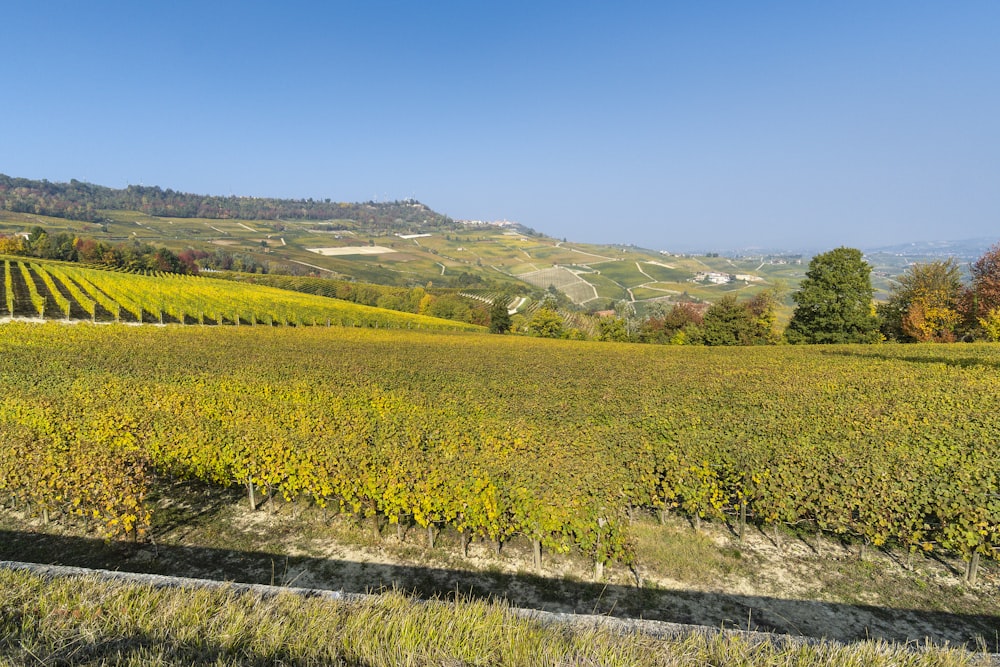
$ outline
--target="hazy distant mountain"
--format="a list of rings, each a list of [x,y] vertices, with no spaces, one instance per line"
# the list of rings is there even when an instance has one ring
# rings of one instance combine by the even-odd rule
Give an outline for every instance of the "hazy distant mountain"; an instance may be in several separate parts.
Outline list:
[[[908,242],[890,245],[860,248],[868,258],[886,256],[910,261],[927,261],[932,259],[953,257],[961,263],[974,261],[984,254],[988,249],[1000,241],[1000,233],[998,236],[959,240]],[[710,249],[711,253],[727,257],[742,258],[786,256],[799,256],[807,259],[819,253],[827,251],[829,247],[809,247],[783,248],[758,246],[722,249]],[[705,251],[691,254],[709,254]]]
[[[980,257],[992,246],[998,242],[997,237],[983,237],[983,238],[947,241],[913,242],[865,249],[865,255],[881,254],[909,258],[943,258],[953,257],[959,261],[973,261]]]

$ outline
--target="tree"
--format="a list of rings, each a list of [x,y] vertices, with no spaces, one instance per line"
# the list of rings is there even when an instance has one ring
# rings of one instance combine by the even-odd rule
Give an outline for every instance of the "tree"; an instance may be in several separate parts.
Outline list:
[[[766,296],[739,303],[734,296],[728,295],[710,307],[703,318],[702,331],[702,342],[707,345],[754,345],[767,344],[777,342],[772,330],[773,317],[770,299]]]
[[[678,330],[670,340],[668,344],[677,345],[700,345],[704,343],[702,327],[692,322],[687,324],[680,330]]]
[[[456,295],[443,295],[438,297],[431,296],[432,300],[424,312],[428,316],[465,322],[470,321],[472,313],[467,301]]]
[[[627,342],[629,338],[624,319],[616,317],[602,317],[598,322],[598,334],[597,339],[600,341],[623,342]]]
[[[690,343],[687,335],[677,338],[679,333],[691,327],[700,327],[704,318],[692,303],[680,303],[675,305],[668,311],[662,306],[657,304],[647,309],[647,318],[640,324],[638,332],[638,338],[640,342],[665,344],[676,343]]]
[[[903,331],[902,322],[906,313],[901,303],[890,298],[890,300],[876,304],[876,313],[879,331],[886,340],[895,341],[904,341],[908,340],[907,334]]]
[[[749,311],[744,307],[738,304],[735,297],[731,295],[727,295],[711,306],[705,314],[703,321],[703,340],[706,345],[712,346],[749,344],[752,321]]]
[[[435,300],[434,296],[430,294],[424,293],[420,298],[418,302],[416,312],[419,314],[426,314]]]
[[[966,325],[973,328],[1000,308],[1000,242],[992,247],[971,265],[970,269],[971,277],[971,285],[962,296],[962,310],[966,320]]]
[[[754,322],[753,335],[753,344],[777,344],[780,340],[780,335],[776,330],[777,315],[776,311],[781,288],[775,287],[756,294],[745,305],[753,317]]]
[[[962,291],[961,271],[957,263],[950,259],[945,261],[938,260],[927,264],[913,264],[899,280],[898,292],[905,305],[902,325],[903,333],[917,341],[928,341],[951,342],[955,340],[955,331],[961,320],[959,307]]]
[[[24,252],[24,245],[22,237],[18,236],[0,236],[0,254],[12,255],[16,255]]]
[[[989,312],[986,316],[978,319],[978,322],[983,329],[986,339],[992,342],[1000,342],[1000,308],[995,308]]]
[[[186,269],[184,265],[174,253],[167,248],[159,247],[152,253],[146,255],[146,268],[149,270],[176,273],[184,273]]]
[[[534,336],[549,338],[560,338],[563,334],[563,320],[557,311],[545,307],[541,307],[536,310],[534,314],[527,324],[528,333]]]
[[[816,255],[810,262],[806,276],[793,296],[796,307],[786,333],[788,341],[794,343],[876,343],[880,338],[873,300],[874,291],[870,279],[871,267],[863,261],[861,251],[853,248],[840,247],[826,253]]]
[[[499,296],[494,299],[489,311],[489,330],[493,333],[506,333],[510,331],[512,323],[511,317],[508,310],[509,299],[505,296]]]
[[[887,338],[905,341],[929,341],[950,342],[954,340],[957,327],[962,319],[959,310],[962,293],[961,269],[953,259],[948,259],[910,265],[893,286],[888,303],[879,307],[880,330]]]

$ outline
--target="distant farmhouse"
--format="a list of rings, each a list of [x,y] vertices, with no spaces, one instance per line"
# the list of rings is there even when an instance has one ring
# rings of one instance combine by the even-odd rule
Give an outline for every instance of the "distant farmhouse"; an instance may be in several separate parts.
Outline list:
[[[714,272],[700,272],[695,274],[695,275],[691,282],[706,282],[720,285],[727,284],[732,281],[733,277],[729,274]]]

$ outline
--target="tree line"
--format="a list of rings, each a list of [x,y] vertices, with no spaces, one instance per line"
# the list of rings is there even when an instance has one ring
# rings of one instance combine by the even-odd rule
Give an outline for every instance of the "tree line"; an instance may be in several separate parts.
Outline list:
[[[427,227],[453,228],[459,226],[447,216],[437,213],[415,200],[355,203],[337,202],[330,199],[291,199],[259,197],[198,195],[153,186],[131,185],[119,190],[72,179],[68,184],[12,177],[0,173],[0,210],[95,222],[105,222],[107,210],[122,210],[142,212],[148,215],[183,218],[274,220],[288,219],[353,221],[375,229]]]
[[[893,285],[888,301],[876,302],[871,281],[871,267],[858,249],[842,247],[812,257],[805,277],[792,297],[796,307],[785,331],[778,331],[776,314],[779,292],[773,288],[741,301],[729,294],[711,305],[688,302],[677,303],[668,309],[654,305],[641,320],[623,313],[598,319],[596,339],[604,341],[664,344],[724,345],[809,344],[904,342],[1000,341],[1000,244],[995,245],[970,266],[970,283],[963,283],[960,265],[953,259],[911,264]],[[501,325],[489,324],[492,331],[500,333],[510,330],[539,337],[574,338],[556,309],[544,303],[530,318],[517,324],[496,310]]]
[[[987,340],[1000,341],[1000,244],[996,244],[970,265],[971,280],[963,285],[960,266],[952,259],[911,264],[895,282],[887,302],[874,302],[870,278],[871,267],[862,260],[860,250],[841,248],[814,257],[804,280],[793,297],[797,306],[784,337],[792,343],[868,343],[884,341],[907,342],[945,342]]]
[[[197,274],[199,267],[192,252],[177,254],[167,248],[140,242],[136,240],[114,244],[89,238],[83,238],[64,232],[49,234],[43,227],[35,227],[27,235],[0,236],[0,254],[100,265],[132,271],[152,271],[182,274]]]

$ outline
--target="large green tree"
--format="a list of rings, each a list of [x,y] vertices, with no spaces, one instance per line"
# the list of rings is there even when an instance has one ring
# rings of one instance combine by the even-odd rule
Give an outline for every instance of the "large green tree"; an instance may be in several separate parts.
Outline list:
[[[793,343],[867,343],[879,341],[880,337],[873,301],[874,291],[870,281],[871,267],[862,258],[861,250],[841,247],[813,257],[799,289],[793,296],[796,306],[792,319],[786,331],[786,338]]]
[[[489,332],[503,334],[509,332],[512,325],[512,320],[508,310],[508,306],[510,299],[506,296],[499,296],[494,299],[489,311]]]

